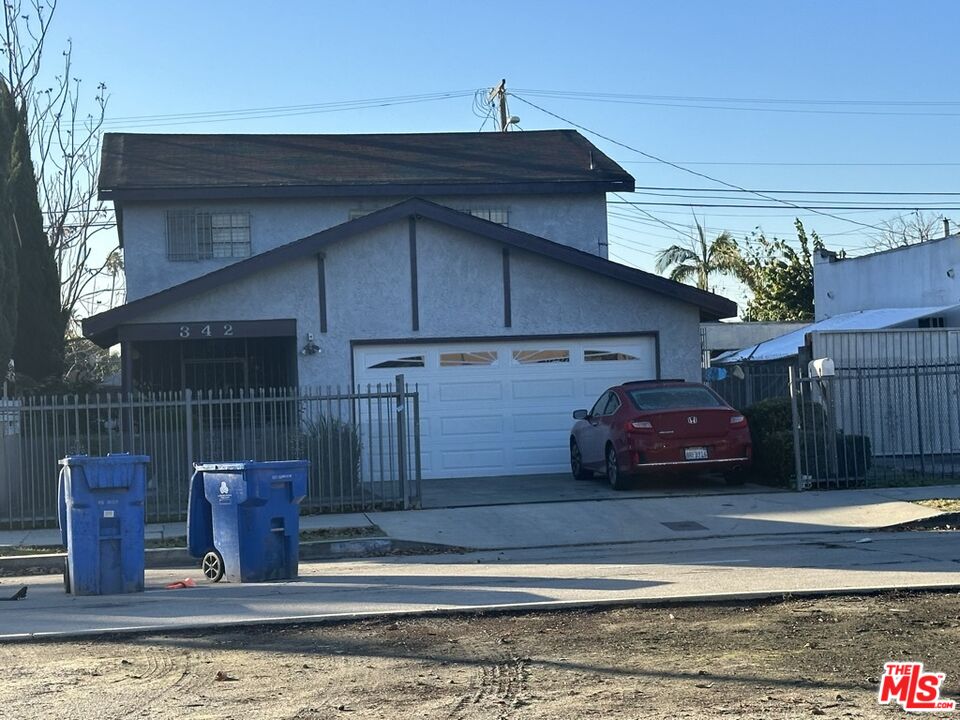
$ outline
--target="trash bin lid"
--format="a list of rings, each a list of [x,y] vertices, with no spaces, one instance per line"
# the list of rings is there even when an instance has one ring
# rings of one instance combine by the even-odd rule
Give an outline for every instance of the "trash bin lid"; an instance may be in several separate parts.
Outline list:
[[[61,465],[68,468],[77,468],[77,472],[82,473],[88,488],[96,490],[104,490],[136,487],[145,481],[145,469],[150,460],[150,456],[118,453],[105,456],[72,455],[59,460]]]
[[[310,461],[304,460],[250,461],[219,462],[209,463],[194,463],[194,470],[201,472],[235,472],[253,469],[287,469],[307,467]]]
[[[127,453],[111,453],[105,456],[94,456],[81,454],[75,455],[67,455],[59,461],[59,464],[65,466],[81,466],[95,464],[120,465],[137,464],[149,464],[151,459],[148,455],[138,455]]]

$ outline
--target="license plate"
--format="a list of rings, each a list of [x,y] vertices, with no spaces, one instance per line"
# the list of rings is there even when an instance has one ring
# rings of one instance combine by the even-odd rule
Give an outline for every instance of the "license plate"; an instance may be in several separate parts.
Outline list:
[[[686,460],[704,460],[708,459],[707,449],[704,447],[694,447],[690,448],[685,448],[684,452]]]

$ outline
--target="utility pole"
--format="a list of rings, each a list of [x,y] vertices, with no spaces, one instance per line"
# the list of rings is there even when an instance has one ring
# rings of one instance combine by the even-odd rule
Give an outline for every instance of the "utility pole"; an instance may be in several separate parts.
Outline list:
[[[490,90],[487,97],[488,102],[492,102],[497,101],[499,105],[500,127],[500,132],[506,132],[509,125],[509,118],[507,113],[505,84],[507,80],[503,79],[499,83]]]

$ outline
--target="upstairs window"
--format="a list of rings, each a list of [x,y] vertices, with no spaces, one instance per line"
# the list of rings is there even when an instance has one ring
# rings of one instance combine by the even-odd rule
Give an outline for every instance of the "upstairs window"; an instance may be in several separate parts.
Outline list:
[[[166,218],[167,242],[167,258],[172,261],[194,261],[217,258],[233,258],[248,257],[251,253],[250,230],[250,217],[248,213],[215,213],[186,210],[168,211]]]
[[[928,317],[926,318],[920,318],[918,322],[918,327],[924,329],[941,328],[945,327],[945,317]]]
[[[455,208],[459,211],[477,218],[506,226],[509,226],[509,214],[507,210],[502,208]]]

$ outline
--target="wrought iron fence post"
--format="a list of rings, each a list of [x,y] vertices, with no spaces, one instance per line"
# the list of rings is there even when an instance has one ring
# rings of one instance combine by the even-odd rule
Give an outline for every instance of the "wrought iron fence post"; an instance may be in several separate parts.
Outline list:
[[[920,474],[925,476],[926,472],[925,465],[923,427],[921,404],[920,382],[919,375],[919,366],[914,366],[914,388],[917,428],[918,451],[920,463]]]
[[[192,464],[194,460],[193,453],[193,427],[192,404],[192,389],[185,389],[183,394],[185,418],[185,446],[187,458],[188,473],[192,475],[193,469]]]
[[[414,451],[415,455],[414,460],[414,466],[415,476],[413,480],[415,484],[413,508],[420,509],[422,505],[422,469],[420,435],[420,423],[419,390],[418,385],[415,385],[415,389],[412,395],[413,399],[413,415]]]
[[[408,510],[410,503],[407,479],[406,450],[407,437],[405,411],[405,382],[403,373],[395,377],[396,387],[396,405],[398,481],[403,498],[403,508]]]
[[[800,434],[801,426],[798,407],[799,376],[795,368],[791,365],[788,369],[789,373],[789,383],[791,403],[793,438],[794,442],[795,484],[795,491],[803,491],[802,467],[800,443]]]

